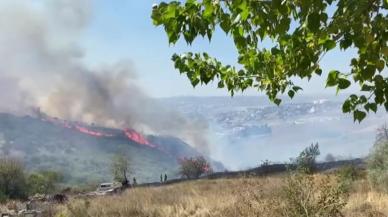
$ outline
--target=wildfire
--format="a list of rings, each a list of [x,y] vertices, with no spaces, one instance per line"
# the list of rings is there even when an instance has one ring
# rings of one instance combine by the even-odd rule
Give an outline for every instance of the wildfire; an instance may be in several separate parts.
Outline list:
[[[139,145],[142,145],[151,148],[156,149],[172,157],[177,157],[170,153],[161,146],[152,143],[145,137],[141,134],[133,129],[127,128],[121,130],[113,131],[109,133],[102,129],[104,128],[91,126],[87,124],[79,122],[75,122],[59,119],[60,118],[51,117],[41,112],[38,108],[35,111],[39,119],[46,122],[72,130],[74,130],[80,133],[90,136],[101,138],[113,138],[111,137],[125,138]]]
[[[114,136],[112,134],[108,134],[101,132],[91,130],[85,127],[80,126],[76,125],[75,124],[75,129],[82,133],[92,136],[99,137],[110,137]]]
[[[42,121],[49,122],[49,123],[61,126],[65,128],[75,130],[79,132],[90,136],[97,137],[113,137],[116,135],[93,129],[85,124],[84,124],[77,122],[72,122],[55,118],[50,117],[46,115],[41,114],[40,117]],[[121,131],[121,135],[128,139],[129,140],[137,143],[137,144],[146,146],[152,148],[158,148],[158,146],[150,142],[141,134],[132,129],[126,128]],[[120,136],[119,132],[116,136]]]
[[[135,130],[126,128],[125,130],[124,128],[124,134],[125,134],[127,138],[140,144],[144,145],[154,148],[158,147],[156,145],[152,144],[143,136],[137,132]]]

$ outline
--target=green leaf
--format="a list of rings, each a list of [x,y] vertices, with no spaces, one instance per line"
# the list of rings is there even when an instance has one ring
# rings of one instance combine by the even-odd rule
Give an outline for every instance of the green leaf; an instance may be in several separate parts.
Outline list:
[[[331,87],[337,85],[338,81],[338,77],[340,73],[339,71],[335,70],[331,71],[330,70],[326,83],[326,87]]]
[[[296,92],[300,90],[302,90],[302,88],[298,86],[293,86],[292,89]]]
[[[309,14],[307,18],[307,25],[309,29],[313,32],[317,32],[319,30],[320,26],[320,17],[319,13],[315,12],[314,12],[310,14]]]
[[[210,18],[211,18],[211,17],[213,14],[214,8],[212,4],[213,3],[209,3],[205,5],[205,9],[203,13],[203,16],[205,19]]]
[[[223,15],[221,20],[220,25],[221,29],[226,33],[230,33],[229,32],[231,28],[231,21],[229,16],[225,15]]]
[[[349,37],[345,37],[344,39],[340,41],[340,46],[342,49],[346,49],[352,45],[352,41]]]
[[[358,121],[359,123],[366,117],[366,113],[362,111],[358,110],[355,110],[353,114],[354,120],[354,121]]]
[[[364,83],[361,87],[361,91],[369,91],[373,90],[373,86],[365,84]]]
[[[372,78],[375,73],[375,72],[376,69],[374,65],[368,64],[366,68],[361,73],[361,75],[364,80],[368,80]]]
[[[375,103],[367,103],[367,105],[366,103],[364,107],[367,111],[372,110],[375,114],[377,111],[377,104]]]
[[[350,100],[348,99],[343,103],[342,110],[344,113],[347,113],[351,111],[351,106],[352,104]]]
[[[377,60],[376,67],[379,71],[379,72],[383,71],[385,64],[385,62],[383,60],[379,60],[378,62]]]
[[[292,99],[294,97],[295,93],[293,90],[289,90],[288,92],[288,96]]]
[[[340,89],[344,89],[348,88],[351,84],[352,83],[348,80],[344,78],[340,78],[338,81],[338,88]]]
[[[329,39],[327,40],[326,40],[323,46],[326,50],[327,51],[332,49],[336,47],[336,45],[335,41]]]
[[[237,7],[241,10],[240,15],[242,20],[244,21],[248,18],[249,14],[249,9],[248,5],[247,0],[242,0],[239,6]]]
[[[272,101],[278,106],[279,106],[282,100],[280,99],[276,98]]]
[[[322,69],[319,68],[315,70],[315,73],[320,76],[322,73]]]
[[[388,57],[388,47],[383,47],[382,50],[382,54],[386,57]]]
[[[177,9],[177,5],[175,4],[169,4],[163,15],[164,19],[168,19],[175,18],[176,16]]]

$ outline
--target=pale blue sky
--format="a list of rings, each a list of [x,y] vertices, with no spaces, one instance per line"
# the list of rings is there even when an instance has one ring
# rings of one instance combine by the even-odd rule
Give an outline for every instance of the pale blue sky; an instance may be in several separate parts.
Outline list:
[[[113,63],[119,60],[128,59],[132,61],[140,82],[146,92],[155,97],[166,97],[171,96],[194,95],[204,96],[209,95],[227,95],[226,90],[217,89],[214,84],[206,87],[202,87],[192,88],[187,78],[181,75],[174,69],[172,61],[170,60],[171,56],[174,52],[181,53],[185,51],[206,51],[221,60],[230,64],[236,63],[236,52],[231,40],[220,32],[216,33],[211,44],[206,40],[196,40],[192,47],[188,47],[182,40],[175,46],[168,46],[167,38],[162,28],[153,26],[150,17],[152,4],[156,2],[151,0],[133,1],[117,1],[95,0],[93,3],[93,10],[90,24],[84,33],[81,40],[80,45],[86,49],[86,62],[91,65],[96,65],[108,63]],[[354,53],[354,51],[344,53],[337,50],[328,55],[326,55],[322,62],[323,68],[327,70],[335,69],[340,70],[346,70],[349,64],[349,60]],[[327,78],[325,74],[320,78],[314,78],[310,83],[304,82],[300,82],[304,89],[304,93],[312,94],[323,93],[334,95],[335,89],[325,89],[323,81]],[[244,94],[246,95],[253,95],[258,93],[252,90]]]

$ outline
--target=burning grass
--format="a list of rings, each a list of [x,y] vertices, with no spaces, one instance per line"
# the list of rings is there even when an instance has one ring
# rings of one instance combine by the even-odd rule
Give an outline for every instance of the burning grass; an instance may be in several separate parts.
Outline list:
[[[122,217],[126,216],[149,217],[163,217],[167,216],[172,217],[217,217],[256,216],[280,216],[286,203],[281,196],[281,187],[285,185],[285,176],[274,176],[270,177],[205,180],[194,181],[159,187],[130,189],[121,195],[102,197],[87,200],[79,199],[73,200],[68,204],[60,207],[57,216],[66,217]],[[347,205],[342,209],[342,213],[346,216],[388,216],[388,195],[371,191],[367,186],[366,180],[360,180],[354,184],[353,189],[350,193]],[[316,175],[313,180],[322,181],[325,177],[325,175]]]

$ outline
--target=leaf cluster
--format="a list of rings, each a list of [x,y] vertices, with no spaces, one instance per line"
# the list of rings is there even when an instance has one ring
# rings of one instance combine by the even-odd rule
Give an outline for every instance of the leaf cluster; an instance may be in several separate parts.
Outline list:
[[[365,117],[367,112],[376,112],[379,105],[384,105],[388,112],[388,77],[382,73],[387,68],[388,60],[388,4],[386,0],[245,0],[188,0],[180,1],[163,2],[152,8],[152,19],[155,26],[163,26],[170,44],[174,44],[182,37],[189,45],[198,37],[205,37],[211,40],[214,32],[218,26],[227,36],[232,38],[238,54],[236,66],[226,65],[205,53],[198,53],[174,54],[172,58],[177,69],[188,77],[193,86],[217,80],[219,88],[226,88],[232,95],[237,91],[243,91],[249,88],[254,88],[260,91],[264,91],[273,102],[279,105],[281,101],[279,95],[286,93],[291,99],[302,88],[292,83],[292,78],[310,79],[315,75],[320,76],[322,72],[320,61],[326,53],[331,52],[336,48],[343,50],[355,50],[357,54],[349,63],[350,71],[341,71],[334,69],[329,72],[326,83],[326,87],[335,87],[338,92],[354,85],[359,87],[361,94],[353,94],[344,102],[342,110],[346,113],[353,113],[355,121],[362,121]],[[270,49],[262,44],[264,40],[271,41]]]

